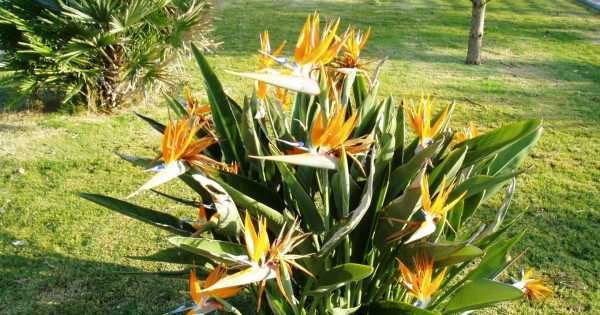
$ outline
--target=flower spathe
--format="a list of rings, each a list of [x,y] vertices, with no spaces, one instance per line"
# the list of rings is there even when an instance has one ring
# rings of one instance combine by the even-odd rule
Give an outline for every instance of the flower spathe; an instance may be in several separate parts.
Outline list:
[[[431,298],[439,288],[445,276],[447,268],[445,268],[433,279],[434,264],[434,260],[423,253],[418,253],[414,260],[414,271],[407,267],[402,261],[398,259],[399,267],[401,273],[403,286],[407,288],[410,294],[417,299],[416,306],[421,307],[425,307],[431,300]]]

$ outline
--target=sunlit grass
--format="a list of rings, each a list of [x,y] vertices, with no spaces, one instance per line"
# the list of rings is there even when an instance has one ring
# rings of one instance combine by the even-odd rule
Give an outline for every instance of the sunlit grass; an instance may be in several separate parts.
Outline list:
[[[484,50],[485,64],[478,67],[464,65],[469,18],[469,0],[348,1],[227,1],[218,14],[216,37],[225,43],[210,59],[230,93],[238,98],[252,86],[251,82],[223,73],[224,69],[245,70],[254,68],[259,32],[268,28],[274,43],[287,38],[289,53],[306,14],[317,8],[324,17],[341,16],[344,21],[360,28],[373,27],[374,33],[364,55],[372,59],[388,57],[382,73],[381,95],[391,94],[397,99],[431,93],[439,102],[458,101],[454,122],[457,126],[472,120],[483,130],[516,120],[533,117],[544,118],[545,134],[527,163],[528,172],[520,178],[512,212],[527,211],[520,227],[530,231],[517,250],[529,248],[526,263],[543,272],[555,289],[555,296],[540,305],[507,304],[487,312],[502,314],[600,313],[600,238],[596,235],[600,229],[600,127],[600,45],[593,43],[600,38],[600,16],[570,1],[494,1],[489,5]],[[146,180],[147,176],[111,155],[116,150],[139,155],[153,156],[161,137],[130,113],[113,116],[7,115],[0,119],[0,306],[0,313],[163,313],[182,303],[186,296],[184,282],[160,278],[123,275],[114,272],[153,271],[173,268],[169,265],[140,262],[125,257],[151,253],[164,245],[164,233],[87,203],[75,195],[78,191],[95,192],[123,198]],[[184,216],[188,210],[150,195],[132,201]],[[188,77],[198,94],[202,95],[201,78],[190,60]],[[142,106],[138,110],[162,119],[168,117],[164,107]],[[11,245],[16,240],[28,241],[24,246]]]

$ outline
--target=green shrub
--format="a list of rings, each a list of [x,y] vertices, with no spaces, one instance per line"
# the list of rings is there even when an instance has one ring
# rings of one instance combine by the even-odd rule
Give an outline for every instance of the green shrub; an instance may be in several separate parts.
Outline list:
[[[2,70],[10,72],[9,77],[18,83],[20,96],[34,96],[42,94],[51,94],[60,97],[62,105],[86,104],[90,110],[109,111],[119,106],[125,101],[135,101],[132,97],[156,87],[161,83],[171,83],[173,77],[169,71],[169,65],[185,48],[189,41],[194,40],[202,47],[208,48],[212,43],[205,37],[209,29],[207,14],[208,6],[204,1],[184,0],[10,0],[0,2],[0,49],[4,51]]]
[[[198,49],[193,49],[205,81],[209,104],[201,104],[186,92],[186,105],[169,98],[168,103],[177,119],[166,124],[139,115],[164,136],[159,158],[140,158],[119,154],[123,159],[157,173],[132,196],[148,190],[192,208],[193,219],[180,218],[107,196],[83,193],[84,198],[172,233],[169,242],[175,246],[142,259],[183,264],[189,266],[191,303],[178,308],[175,312],[191,310],[191,314],[203,314],[218,310],[240,313],[227,299],[243,290],[256,295],[257,308],[269,314],[444,314],[461,313],[521,297],[539,298],[549,293],[549,289],[529,272],[510,285],[498,277],[524,254],[510,256],[512,248],[524,235],[524,230],[510,236],[510,227],[523,217],[517,215],[512,222],[505,222],[520,166],[543,132],[538,120],[517,122],[480,134],[473,125],[457,132],[448,128],[455,104],[448,104],[435,115],[431,98],[397,104],[391,97],[380,101],[377,96],[379,68],[369,74],[359,56],[370,35],[351,29],[338,36],[339,21],[328,24],[321,34],[318,14],[308,18],[295,48],[293,62],[283,58],[283,45],[272,52],[266,31],[262,36],[258,71],[237,74],[257,80],[255,92],[240,103],[225,94],[222,85]],[[503,190],[505,198],[492,221],[481,224],[473,219],[480,206]],[[189,186],[198,196],[169,195],[153,189],[177,178]],[[197,276],[199,271],[208,278],[201,286]]]

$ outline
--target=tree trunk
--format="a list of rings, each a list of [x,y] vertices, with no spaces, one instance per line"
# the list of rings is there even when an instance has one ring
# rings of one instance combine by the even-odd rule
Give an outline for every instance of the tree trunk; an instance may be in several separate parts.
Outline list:
[[[469,39],[467,56],[466,60],[466,64],[472,64],[477,65],[481,64],[481,48],[483,39],[484,29],[485,12],[486,6],[486,0],[472,0],[472,14],[470,34]]]
[[[104,59],[104,71],[101,84],[101,90],[102,88],[100,103],[101,110],[110,112],[112,110],[120,106],[122,101],[123,96],[122,94],[121,69],[123,62],[123,49],[119,44],[114,46],[111,46],[106,49],[106,56]]]

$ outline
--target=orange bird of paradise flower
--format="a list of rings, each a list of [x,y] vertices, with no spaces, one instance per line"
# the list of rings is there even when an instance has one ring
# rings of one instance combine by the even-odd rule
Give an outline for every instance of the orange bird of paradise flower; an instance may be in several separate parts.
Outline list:
[[[268,31],[265,31],[260,34],[260,53],[258,57],[259,65],[258,72],[271,72],[271,67],[278,63],[274,59],[281,55],[282,51],[285,46],[285,41],[281,43],[279,47],[272,52],[270,42],[269,35]],[[262,100],[266,99],[268,86],[266,82],[258,80],[257,83],[257,98]]]
[[[527,272],[521,270],[521,279],[516,282],[512,285],[523,291],[525,297],[531,301],[538,301],[552,294],[552,290],[544,284],[543,279],[537,279],[533,277],[534,271],[531,267]]]
[[[266,286],[266,281],[270,279],[276,279],[277,284],[282,295],[290,302],[292,298],[283,287],[282,276],[282,268],[290,274],[292,270],[292,266],[312,276],[310,272],[294,260],[306,257],[308,255],[297,255],[290,253],[310,234],[304,233],[295,233],[299,228],[299,224],[295,221],[286,232],[285,225],[276,240],[270,244],[267,228],[267,223],[265,219],[259,219],[258,231],[252,222],[250,215],[246,211],[244,237],[247,253],[247,257],[239,258],[239,264],[247,266],[247,268],[223,278],[202,290],[201,292],[209,292],[234,287],[238,287],[253,283],[259,283],[257,310],[260,308],[262,294]]]
[[[360,55],[362,50],[366,45],[368,41],[371,34],[372,29],[369,27],[365,33],[362,32],[353,28],[350,28],[347,33],[348,33],[347,39],[343,46],[344,50],[343,55],[334,62],[334,66],[337,68],[351,68],[360,69],[364,68],[360,61]]]
[[[421,197],[422,209],[425,216],[424,221],[417,223],[415,232],[411,236],[405,243],[410,243],[426,237],[435,232],[436,228],[436,222],[445,217],[447,212],[452,209],[455,205],[463,199],[467,192],[464,192],[453,200],[449,202],[448,199],[454,188],[454,184],[452,183],[446,186],[446,177],[443,178],[437,196],[432,200],[429,190],[428,176],[424,173],[421,179]]]
[[[480,135],[480,134],[475,125],[473,122],[470,122],[468,127],[458,131],[454,134],[452,141],[450,143],[450,147],[453,147],[465,141],[476,137]]]
[[[419,149],[423,149],[433,143],[433,139],[441,130],[443,124],[448,114],[449,106],[446,106],[439,115],[436,121],[432,125],[432,110],[433,104],[430,97],[421,97],[421,98],[417,106],[410,106],[405,103],[404,110],[409,122],[419,139]]]
[[[327,64],[336,57],[348,38],[348,33],[341,38],[336,35],[340,22],[339,18],[333,22],[327,24],[322,33],[320,31],[320,19],[319,14],[315,12],[314,14],[308,16],[298,38],[295,48],[294,56],[294,60],[297,66],[297,71],[304,76],[309,76],[310,71],[315,67]]]
[[[252,156],[253,158],[276,161],[318,168],[331,169],[336,169],[338,164],[338,159],[342,151],[354,160],[356,155],[367,151],[372,143],[371,139],[363,138],[349,139],[353,131],[357,121],[357,112],[354,113],[346,120],[347,110],[347,106],[338,106],[334,107],[332,115],[327,119],[323,110],[317,113],[312,125],[310,135],[310,142],[307,147],[303,143],[297,142],[280,141],[294,147],[293,154],[268,156]]]
[[[294,49],[294,62],[289,62],[284,58],[278,58],[275,56],[262,53],[263,57],[268,57],[270,60],[265,59],[269,64],[273,62],[279,63],[288,69],[285,75],[275,72],[270,72],[260,71],[253,73],[240,73],[232,72],[233,74],[263,82],[293,91],[313,95],[320,95],[320,89],[319,84],[316,80],[313,70],[329,63],[336,58],[339,52],[344,45],[348,37],[348,31],[341,38],[336,34],[340,23],[339,19],[327,24],[321,33],[319,14],[315,12],[314,14],[308,16],[303,26]],[[266,48],[266,41],[260,40],[264,45]]]
[[[211,112],[210,104],[206,103],[207,104],[201,104],[194,99],[191,90],[188,86],[184,86],[184,95],[186,102],[187,107],[186,108],[187,113],[189,118],[195,117],[200,118],[203,120],[205,119],[206,115],[210,114]]]
[[[133,196],[144,190],[150,189],[167,182],[183,174],[188,171],[190,167],[196,167],[205,171],[217,170],[234,171],[238,168],[216,161],[201,153],[217,141],[213,136],[205,136],[199,139],[194,138],[202,126],[197,117],[183,118],[175,123],[169,121],[164,130],[161,148],[161,154],[158,159],[162,159],[163,163],[148,170],[149,171],[157,172],[157,174],[136,191],[129,196]]]
[[[401,260],[397,259],[399,263],[399,267],[402,277],[402,285],[408,289],[409,293],[417,299],[416,307],[425,307],[431,300],[431,298],[439,288],[445,276],[447,269],[445,268],[433,279],[434,264],[434,260],[423,253],[418,253],[414,261],[415,269],[413,271],[404,264]]]
[[[237,287],[233,287],[225,289],[208,292],[202,292],[203,288],[209,287],[221,279],[226,276],[227,270],[223,267],[219,265],[210,273],[202,286],[197,277],[195,268],[192,268],[189,277],[189,290],[193,302],[192,306],[182,306],[168,314],[180,313],[187,310],[187,315],[194,315],[207,314],[216,311],[229,309],[231,306],[223,304],[223,299],[229,298],[238,294],[241,288]]]

